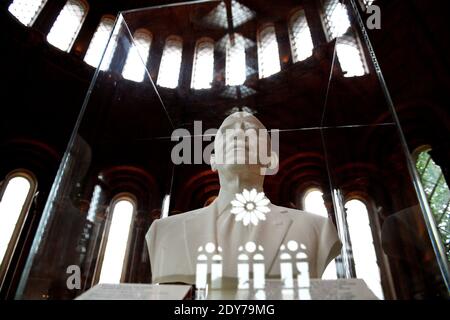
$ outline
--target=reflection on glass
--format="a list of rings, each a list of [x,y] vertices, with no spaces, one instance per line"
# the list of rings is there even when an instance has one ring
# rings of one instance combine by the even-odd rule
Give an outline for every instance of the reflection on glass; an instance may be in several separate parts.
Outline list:
[[[31,188],[30,182],[25,177],[17,176],[9,180],[6,186],[6,188],[2,196],[0,204],[0,262],[2,262],[18,221],[23,210],[24,205],[26,204],[26,200]]]
[[[175,36],[170,36],[166,41],[161,60],[157,83],[160,86],[173,89],[178,86],[180,70],[182,58],[182,38]]]
[[[112,217],[109,231],[108,238],[103,260],[99,283],[120,283],[124,266],[126,252],[134,208],[133,203],[129,200],[124,199],[117,202],[114,206],[112,212]]]
[[[96,30],[92,39],[89,46],[84,59],[85,62],[94,67],[98,66],[101,60],[104,51],[107,45],[109,38],[110,34],[112,31],[114,24],[114,18],[109,16],[102,18],[100,23]],[[104,65],[109,65],[109,63],[104,63]]]
[[[192,81],[192,85],[191,85],[193,89],[206,89],[211,88],[213,80],[214,66],[214,41],[209,38],[201,38],[197,43],[194,58]]]
[[[46,4],[47,0],[14,0],[8,8],[9,12],[15,16],[21,23],[27,26],[31,26],[34,22],[39,14],[44,5]]]
[[[278,44],[275,31],[275,27],[271,24],[261,29],[258,34],[258,52],[259,74],[260,78],[265,78],[279,72],[281,69],[279,57],[279,53]]]
[[[430,205],[435,221],[437,227],[444,245],[448,261],[450,261],[450,190],[447,184],[441,168],[435,163],[429,153],[430,150],[420,152],[417,158],[416,165],[419,175]]]
[[[314,47],[310,31],[304,10],[299,10],[294,13],[290,20],[289,27],[289,31],[292,51],[293,59],[293,63],[298,62],[304,60],[312,55],[312,52]]]
[[[145,72],[146,71],[145,66],[147,62],[152,39],[152,35],[146,30],[139,30],[135,32],[133,42],[128,52],[127,60],[126,61],[122,72],[122,76],[126,79],[131,80],[137,82],[141,82],[144,80]]]
[[[58,16],[47,37],[48,42],[58,48],[64,51],[69,51],[71,48],[87,14],[87,7],[84,2],[77,0],[68,0]]]
[[[359,200],[354,199],[347,202],[345,205],[347,216],[347,223],[348,225],[355,268],[357,278],[364,279],[368,286],[378,298],[383,299],[383,290],[381,285],[380,270],[377,263],[377,258],[373,241],[372,233],[369,220],[368,211],[366,205]]]

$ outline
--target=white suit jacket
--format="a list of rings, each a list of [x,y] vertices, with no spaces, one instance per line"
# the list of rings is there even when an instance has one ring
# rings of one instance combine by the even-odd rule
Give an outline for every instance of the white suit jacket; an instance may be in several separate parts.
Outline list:
[[[211,242],[216,243],[215,226],[216,216],[214,211],[216,205],[214,201],[210,206],[196,210],[154,221],[151,226],[146,236],[146,240],[149,251],[153,283],[176,282],[195,283],[196,266],[199,247]],[[264,262],[267,277],[275,277],[280,274],[280,247],[292,240],[305,246],[308,259],[310,278],[320,278],[328,263],[339,254],[342,246],[333,223],[329,219],[310,213],[293,209],[281,207],[269,204],[271,211],[266,214],[266,220],[259,223],[256,238],[251,240],[264,248]],[[223,256],[224,261],[228,258]]]

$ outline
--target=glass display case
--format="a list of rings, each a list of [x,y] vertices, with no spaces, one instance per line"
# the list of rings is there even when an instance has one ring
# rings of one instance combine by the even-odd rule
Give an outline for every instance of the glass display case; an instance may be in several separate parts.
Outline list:
[[[152,283],[153,266],[164,269],[156,260],[162,256],[151,251],[161,245],[168,255],[169,242],[185,235],[165,235],[163,243],[149,245],[153,235],[147,236],[150,226],[158,222],[160,233],[172,229],[162,227],[164,220],[175,223],[190,211],[210,206],[225,186],[211,166],[210,159],[215,134],[225,118],[237,114],[253,115],[270,133],[272,151],[277,154],[278,164],[264,179],[264,193],[272,204],[301,216],[305,210],[328,220],[334,226],[342,246],[324,273],[327,278],[363,278],[379,299],[422,299],[448,296],[449,273],[447,256],[405,140],[394,106],[365,29],[365,4],[357,1],[278,1],[266,7],[253,0],[202,1],[146,8],[120,13],[87,94],[43,214],[16,295],[16,299],[73,299],[98,283]],[[270,251],[256,242],[256,247],[242,246],[239,250],[262,251],[269,260]],[[212,253],[206,242],[196,254]],[[285,250],[296,250],[281,243],[274,256]],[[73,274],[79,274],[79,282],[69,286]],[[240,218],[251,226],[255,218]],[[184,262],[165,260],[182,268]],[[209,226],[201,225],[196,230],[201,234]],[[197,277],[190,283],[200,285]]]

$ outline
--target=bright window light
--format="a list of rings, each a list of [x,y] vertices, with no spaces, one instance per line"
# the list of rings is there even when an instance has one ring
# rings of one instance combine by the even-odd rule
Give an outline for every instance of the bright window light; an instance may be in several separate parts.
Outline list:
[[[163,51],[157,83],[160,86],[173,89],[177,87],[179,80],[180,70],[182,59],[182,42],[181,38],[174,36],[170,36],[166,41]]]
[[[370,225],[367,207],[362,201],[356,199],[348,201],[345,205],[347,216],[347,223],[348,225],[356,274],[357,278],[364,279],[368,286],[378,298],[383,299],[384,297],[381,282],[380,271],[377,262],[377,258],[373,241],[372,233]]]
[[[211,88],[213,80],[214,72],[214,40],[207,38],[209,39],[202,39],[197,42],[196,50],[194,58],[193,72],[191,88],[195,89],[207,89]]]
[[[319,215],[323,217],[328,218],[328,214],[323,198],[323,194],[320,190],[312,189],[305,194],[303,206],[305,211]],[[337,271],[336,266],[334,258],[328,265],[325,270],[322,276],[322,279],[332,280],[333,279],[337,279]]]
[[[125,262],[125,257],[127,249],[130,230],[134,209],[133,204],[128,200],[119,200],[114,206],[112,212],[112,217],[108,237],[107,243],[103,260],[99,283],[108,283],[115,284],[120,283]]]
[[[103,17],[101,21],[94,34],[84,58],[84,61],[90,65],[96,68],[99,66],[103,54],[108,42],[111,33],[113,29],[114,23],[114,19],[111,17]]]
[[[20,176],[16,176],[9,180],[7,184],[0,203],[0,262],[3,262],[6,251],[11,240],[18,221],[22,212],[31,188],[31,185],[28,179]]]
[[[344,4],[342,4],[337,0],[326,0],[324,8],[325,8],[325,18],[327,25],[328,31],[332,39],[339,37],[346,33],[350,25],[350,21],[347,10]]]
[[[21,23],[27,26],[31,26],[34,22],[45,4],[48,0],[14,0],[8,8],[9,12],[15,16]]]
[[[246,63],[245,42],[244,38],[238,34],[234,34],[234,36],[229,36],[227,40],[226,53],[226,85],[231,86],[241,85],[245,82],[246,78]]]
[[[279,54],[278,44],[275,31],[275,27],[272,25],[270,25],[260,30],[259,34],[258,43],[258,58],[260,78],[265,78],[277,73],[281,70]]]
[[[341,68],[344,73],[344,77],[351,77],[362,76],[366,73],[363,61],[358,47],[356,41],[353,40],[343,43],[340,38],[336,46],[336,52]]]
[[[87,8],[84,3],[78,0],[68,0],[55,21],[47,37],[49,43],[62,50],[68,52],[71,48],[86,16],[87,12]]]
[[[312,55],[314,47],[310,31],[304,10],[298,10],[292,17],[290,21],[290,37],[294,63],[305,60]]]
[[[151,34],[145,30],[141,31],[138,30],[135,34],[133,40],[135,44],[131,44],[123,70],[122,75],[125,79],[131,80],[137,82],[142,82],[144,79],[146,71],[146,64],[148,60],[149,54],[152,38]]]

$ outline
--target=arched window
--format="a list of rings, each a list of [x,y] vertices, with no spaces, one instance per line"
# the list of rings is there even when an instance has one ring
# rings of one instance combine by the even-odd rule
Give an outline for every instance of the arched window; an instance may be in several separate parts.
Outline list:
[[[157,82],[158,85],[163,87],[170,88],[175,88],[178,86],[180,70],[182,59],[182,49],[183,43],[181,38],[177,36],[171,36],[167,38],[163,51],[160,67]]]
[[[345,77],[363,76],[367,72],[361,48],[351,26],[350,20],[346,6],[337,0],[324,0],[324,18],[328,33],[328,37],[330,41],[335,38],[339,38],[336,44],[336,52],[340,65]]]
[[[275,27],[271,24],[264,27],[259,30],[258,35],[258,54],[259,74],[260,78],[265,78],[277,73],[281,70],[279,54],[278,44],[275,31]]]
[[[107,241],[103,257],[102,267],[100,272],[99,283],[119,283],[122,281],[125,267],[130,235],[135,211],[135,201],[130,197],[126,196],[122,196],[115,199],[112,203],[109,219],[109,225],[107,237]]]
[[[350,35],[351,36],[344,36],[339,39],[336,45],[336,52],[341,68],[344,73],[344,77],[350,77],[363,76],[366,72],[365,64],[363,58],[361,54],[361,50],[357,41],[355,37]]]
[[[339,0],[324,0],[324,18],[328,33],[329,39],[330,41],[335,38],[339,37],[346,33],[351,26],[351,25],[347,10],[345,5],[339,2]]]
[[[90,65],[96,68],[98,67],[102,58],[105,49],[108,43],[109,38],[114,26],[114,16],[103,16],[97,28],[89,45],[88,49],[84,58],[84,61]],[[109,62],[104,61],[109,58],[105,55],[103,62],[102,67],[108,68],[110,60]],[[108,59],[111,60],[112,56]]]
[[[135,32],[133,39],[134,43],[132,44],[128,52],[127,58],[122,72],[122,76],[126,79],[131,80],[137,82],[143,82],[146,70],[146,65],[148,60],[150,48],[152,40],[152,34],[148,31],[144,29],[140,29]]]
[[[429,202],[432,213],[438,230],[445,247],[446,254],[449,261],[450,261],[450,190],[441,169],[433,160],[429,153],[432,149],[428,148],[421,148],[417,154],[416,167]]]
[[[88,12],[88,7],[85,2],[78,0],[68,0],[55,21],[47,37],[48,42],[60,49],[68,52],[71,48]]]
[[[323,193],[318,189],[313,188],[307,191],[303,198],[303,207],[305,211],[319,215],[323,217],[328,218],[328,212],[325,205],[323,198]],[[337,271],[336,267],[335,260],[332,260],[328,265],[322,276],[322,279],[337,279]]]
[[[214,41],[209,38],[203,38],[197,41],[194,59],[192,77],[192,82],[191,87],[194,89],[206,89],[211,88],[213,80],[214,72]]]
[[[294,64],[296,62],[302,61],[311,56],[314,48],[310,31],[304,10],[302,9],[295,12],[291,17],[289,24],[289,33],[290,37],[293,60]]]
[[[246,63],[245,42],[244,38],[238,34],[234,34],[228,37],[226,45],[226,85],[231,86],[241,85],[245,82],[246,78]]]
[[[31,26],[34,22],[38,16],[45,4],[46,4],[47,0],[15,0],[9,5],[8,9],[21,23],[27,26]]]
[[[0,189],[0,261],[1,269],[4,270],[17,240],[22,226],[31,204],[32,199],[37,187],[37,183],[34,177],[29,173],[22,171],[16,171],[7,176]]]
[[[374,245],[368,212],[366,205],[362,201],[355,199],[346,202],[345,206],[346,212],[346,217],[351,244],[352,253],[355,266],[356,276],[358,278],[364,279],[368,286],[378,298],[383,299],[384,297],[381,283],[380,270],[377,262],[377,258]]]

